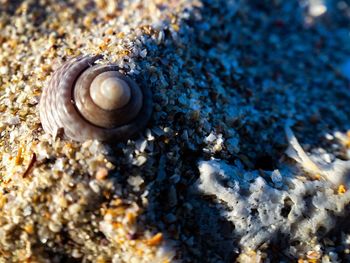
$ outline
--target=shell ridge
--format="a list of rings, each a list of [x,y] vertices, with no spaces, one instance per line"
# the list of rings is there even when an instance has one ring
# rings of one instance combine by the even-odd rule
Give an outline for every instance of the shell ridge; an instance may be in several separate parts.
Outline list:
[[[75,130],[81,130],[82,133],[84,131],[80,129],[86,125],[86,123],[78,114],[75,109],[75,108],[71,102],[72,96],[73,85],[74,85],[79,74],[89,66],[89,62],[92,63],[97,59],[96,57],[89,56],[85,57],[81,57],[78,61],[71,60],[67,69],[64,73],[62,78],[58,86],[57,85],[58,90],[56,94],[56,105],[57,111],[55,111],[57,117],[60,123],[68,123],[65,125],[61,125],[65,127],[65,133],[68,137],[75,136]]]

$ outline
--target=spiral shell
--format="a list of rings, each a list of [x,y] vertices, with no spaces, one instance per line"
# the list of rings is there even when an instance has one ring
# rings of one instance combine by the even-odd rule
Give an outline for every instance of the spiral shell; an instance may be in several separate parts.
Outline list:
[[[78,141],[84,141],[90,139],[96,139],[102,141],[123,140],[131,137],[145,127],[152,113],[152,95],[150,89],[144,87],[140,87],[131,79],[118,71],[118,67],[112,64],[106,65],[93,63],[102,57],[98,55],[94,56],[82,56],[71,59],[59,67],[53,74],[48,86],[43,89],[39,107],[40,111],[40,119],[45,132],[54,135],[61,129],[65,137]]]

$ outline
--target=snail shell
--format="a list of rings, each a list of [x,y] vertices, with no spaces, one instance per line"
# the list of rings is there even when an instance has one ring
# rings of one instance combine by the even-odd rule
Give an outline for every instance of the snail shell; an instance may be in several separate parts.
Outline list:
[[[39,107],[41,122],[45,132],[54,135],[61,129],[63,129],[64,136],[77,141],[84,141],[90,139],[95,139],[103,141],[122,140],[129,138],[145,127],[152,113],[152,95],[150,89],[143,87],[140,88],[133,80],[118,71],[118,67],[112,64],[106,65],[98,65],[93,63],[102,57],[98,55],[94,56],[82,56],[71,59],[59,67],[53,74],[48,86],[43,89]]]

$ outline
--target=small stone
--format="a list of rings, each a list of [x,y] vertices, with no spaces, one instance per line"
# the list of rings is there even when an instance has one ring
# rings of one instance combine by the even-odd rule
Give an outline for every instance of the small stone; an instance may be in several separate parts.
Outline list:
[[[99,168],[97,172],[96,173],[95,178],[98,180],[105,180],[107,178],[108,174],[108,170],[105,168]]]
[[[54,232],[57,233],[61,230],[61,224],[60,224],[56,222],[50,222],[49,225],[49,229]]]
[[[100,192],[100,188],[97,182],[98,181],[92,180],[94,181],[90,181],[89,185],[92,190],[97,194],[101,193]]]
[[[17,116],[13,116],[11,117],[7,120],[7,124],[10,125],[16,125],[20,123],[20,118]]]
[[[174,186],[171,186],[168,193],[168,203],[169,207],[173,207],[177,205],[177,194],[176,190]]]
[[[133,186],[134,190],[136,191],[140,191],[140,186],[144,183],[144,179],[140,176],[130,176],[127,181],[129,184],[129,185]]]
[[[136,166],[141,166],[147,162],[147,157],[146,157],[142,155],[139,156],[135,159],[133,160],[132,164]]]
[[[170,224],[176,222],[177,219],[175,215],[171,213],[170,213],[168,214],[167,214],[165,218],[166,222]]]

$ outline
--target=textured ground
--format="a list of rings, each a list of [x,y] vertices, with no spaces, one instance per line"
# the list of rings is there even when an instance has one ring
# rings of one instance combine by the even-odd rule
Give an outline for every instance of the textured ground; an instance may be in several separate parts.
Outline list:
[[[350,96],[349,79],[342,65],[350,58],[349,25],[350,8],[345,1],[330,1],[326,7],[319,1],[147,0],[97,1],[14,1],[0,0],[0,174],[0,262],[174,262],[231,262],[237,259],[242,262],[277,261],[336,262],[349,260],[350,229],[343,219],[348,216],[350,155],[350,135],[345,134],[350,127]],[[47,83],[53,70],[71,56],[93,53],[104,54],[104,62],[114,62],[140,85],[147,85],[154,93],[154,112],[147,129],[132,140],[110,144],[88,141],[82,144],[50,137],[42,131],[37,107],[42,89]]]

